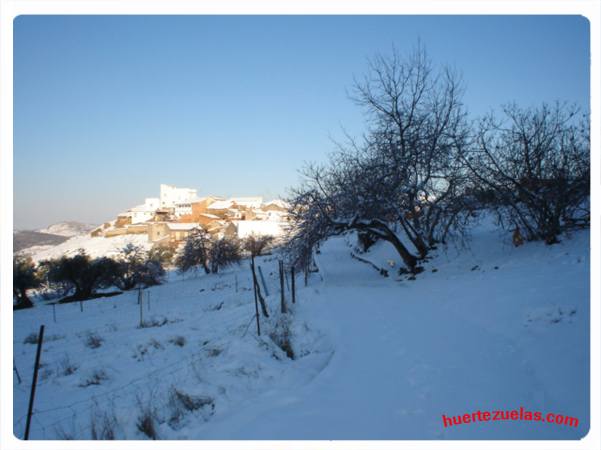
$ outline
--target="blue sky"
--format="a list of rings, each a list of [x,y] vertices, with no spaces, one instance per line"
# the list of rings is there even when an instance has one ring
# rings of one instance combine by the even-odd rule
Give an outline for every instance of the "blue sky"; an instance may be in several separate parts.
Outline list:
[[[334,147],[331,139],[343,139],[342,127],[357,136],[365,129],[361,110],[347,98],[355,76],[360,77],[366,72],[366,57],[389,52],[393,46],[405,54],[421,40],[435,64],[449,64],[461,72],[467,89],[463,100],[473,118],[512,100],[524,106],[560,99],[589,108],[589,23],[580,16],[153,16],[20,16],[14,22],[14,227],[21,229],[37,228],[66,219],[100,223],[158,193],[160,182],[198,189],[200,195],[261,195],[269,199],[284,195],[299,179],[297,170],[307,161],[322,161]]]

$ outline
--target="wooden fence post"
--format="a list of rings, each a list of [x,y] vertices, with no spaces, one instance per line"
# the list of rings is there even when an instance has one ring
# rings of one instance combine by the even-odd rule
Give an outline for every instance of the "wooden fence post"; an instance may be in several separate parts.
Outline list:
[[[21,384],[22,381],[20,375],[16,366],[15,360],[13,357],[13,368],[15,373],[16,373],[18,381],[18,384]]]
[[[261,336],[260,329],[259,309],[258,307],[257,288],[256,279],[254,271],[254,257],[251,257],[251,269],[253,276],[253,288],[254,294],[255,308],[255,312],[258,336]]]
[[[56,312],[55,308],[56,306],[53,302],[52,306],[53,312],[53,322],[56,323]]]
[[[291,285],[292,299],[292,303],[295,304],[296,297],[295,288],[295,270],[293,265],[291,268]]]
[[[284,275],[285,277],[283,266],[283,261],[279,261],[280,286],[281,296],[281,313],[283,314],[287,313],[286,303],[285,302],[284,281]]]
[[[285,270],[283,266],[284,266],[284,263],[282,261],[282,270],[284,274],[284,278],[286,283],[286,288],[289,293],[290,291],[290,286],[288,278],[288,275]]]
[[[139,327],[142,328],[144,323],[143,320],[143,299],[141,289],[139,289],[139,293],[138,298],[140,309],[140,322]]]
[[[264,277],[262,271],[261,267],[259,264],[258,269],[259,273],[265,294],[268,298],[269,294]]]
[[[29,434],[35,394],[37,380],[43,339],[44,333],[44,325],[41,325],[38,337],[38,342],[35,361],[33,377],[29,402],[27,418],[25,432],[24,436],[24,440],[29,440]]]
[[[80,300],[80,312],[83,312],[83,302],[84,301]]]

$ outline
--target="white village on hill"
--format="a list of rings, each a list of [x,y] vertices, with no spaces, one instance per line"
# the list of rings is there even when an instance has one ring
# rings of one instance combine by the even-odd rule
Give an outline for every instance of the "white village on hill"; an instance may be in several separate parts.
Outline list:
[[[205,229],[212,237],[244,238],[252,234],[259,235],[281,236],[288,227],[288,204],[280,199],[264,202],[262,197],[243,197],[223,198],[214,196],[198,197],[196,189],[180,188],[165,184],[160,184],[160,197],[146,198],[143,204],[133,207],[118,215],[116,219],[103,224],[91,231],[91,236],[107,238],[126,235],[147,235],[149,244],[171,246],[181,243],[194,229]]]

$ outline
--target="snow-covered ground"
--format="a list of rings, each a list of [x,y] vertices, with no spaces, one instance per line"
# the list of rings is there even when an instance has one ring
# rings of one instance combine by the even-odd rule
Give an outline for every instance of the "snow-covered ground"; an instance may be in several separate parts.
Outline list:
[[[82,235],[88,233],[96,227],[96,225],[82,223],[80,222],[68,221],[66,222],[62,222],[51,225],[43,229],[38,230],[39,232],[63,236],[66,237],[72,237]]]
[[[31,435],[33,439],[90,438],[93,429],[112,428],[117,438],[148,438],[137,429],[138,419],[150,410],[158,437],[164,439],[576,439],[586,434],[589,424],[589,232],[579,232],[554,247],[532,242],[516,249],[494,228],[480,225],[474,233],[470,249],[441,249],[415,280],[382,277],[374,269],[349,257],[354,240],[350,235],[328,240],[316,257],[320,272],[311,275],[307,288],[297,278],[297,301],[289,315],[292,345],[297,358],[291,360],[267,335],[280,319],[276,256],[259,258],[268,285],[271,319],[262,321],[264,335],[257,337],[253,319],[254,307],[248,262],[218,275],[181,276],[171,273],[169,283],[148,289],[142,308],[143,319],[158,326],[139,328],[140,314],[136,292],[83,303],[56,305],[56,324],[52,306],[44,305],[14,313],[14,355],[23,383],[14,382],[14,433],[20,437],[23,433],[35,346],[23,341],[43,323],[47,327]],[[499,421],[443,427],[442,416],[522,407],[531,411],[550,412],[579,418],[578,428],[539,422]],[[386,243],[378,243],[365,257],[382,266],[393,260],[400,263]]]
[[[148,251],[152,245],[148,240],[147,234],[117,236],[108,238],[102,237],[92,237],[88,234],[75,236],[60,244],[52,246],[36,246],[25,249],[21,252],[31,255],[33,261],[38,262],[44,260],[56,258],[63,256],[72,256],[77,254],[81,248],[92,257],[107,256],[111,257],[117,255],[129,243],[140,246]]]

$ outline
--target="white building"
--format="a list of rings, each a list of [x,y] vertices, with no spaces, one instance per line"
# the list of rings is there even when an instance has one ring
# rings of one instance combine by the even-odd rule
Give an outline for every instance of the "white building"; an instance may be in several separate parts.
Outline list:
[[[252,209],[256,209],[260,208],[263,202],[263,197],[234,197],[229,200],[240,206]]]
[[[189,204],[197,198],[197,190],[188,188],[178,188],[174,186],[164,184],[160,184],[160,207],[175,208],[178,204],[183,205]]]
[[[236,221],[238,238],[242,239],[247,237],[252,234],[260,236],[267,235],[278,237],[284,234],[286,230],[287,224],[283,222],[279,222],[262,220],[250,220],[244,221]]]
[[[128,210],[129,215],[131,218],[131,224],[143,223],[151,219],[156,211],[160,206],[160,202],[158,198],[146,198],[145,203],[132,208]]]

